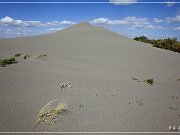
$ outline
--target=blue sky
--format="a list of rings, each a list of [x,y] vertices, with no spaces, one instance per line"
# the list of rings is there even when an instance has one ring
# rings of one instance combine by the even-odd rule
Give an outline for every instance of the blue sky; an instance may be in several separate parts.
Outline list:
[[[132,38],[137,36],[146,35],[147,37],[156,39],[159,38],[176,37],[180,41],[180,3],[172,3],[174,2],[178,2],[177,0],[170,3],[166,4],[158,4],[126,3],[127,4],[113,2],[121,2],[125,1],[134,2],[148,2],[144,0],[137,1],[139,0],[98,0],[101,1],[109,2],[111,3],[97,4],[39,4],[0,4],[0,37],[3,38],[25,36],[43,34],[53,32],[67,27],[83,21],[87,21],[93,25],[96,25],[104,27],[125,36]],[[151,0],[151,2],[156,1],[158,0]],[[78,1],[76,0],[70,0],[73,1]],[[163,0],[158,1],[163,2]],[[98,1],[94,0],[90,0],[93,1]],[[8,0],[13,1],[15,0]],[[37,0],[30,0],[35,1]],[[77,0],[82,1],[84,0]]]

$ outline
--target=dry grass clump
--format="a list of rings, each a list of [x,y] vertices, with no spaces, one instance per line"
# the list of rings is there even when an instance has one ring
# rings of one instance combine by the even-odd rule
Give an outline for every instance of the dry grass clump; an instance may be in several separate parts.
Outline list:
[[[61,103],[63,102],[58,103],[57,105],[53,107],[53,103],[52,101],[48,103],[40,110],[39,114],[38,112],[37,120],[37,124],[43,123],[44,122],[49,125],[53,125],[56,124],[54,120],[55,120],[55,118],[59,115],[61,115],[68,110],[68,108],[66,103]]]

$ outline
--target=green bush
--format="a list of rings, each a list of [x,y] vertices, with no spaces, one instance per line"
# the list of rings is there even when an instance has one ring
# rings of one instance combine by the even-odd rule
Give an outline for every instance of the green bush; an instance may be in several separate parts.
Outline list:
[[[154,80],[152,79],[147,79],[146,82],[151,85],[155,84],[154,83]]]
[[[164,39],[153,40],[149,39],[145,36],[141,36],[139,37],[135,37],[134,40],[143,42],[153,44],[154,47],[160,48],[176,52],[180,53],[180,42],[176,40],[178,39],[174,38],[170,38]]]
[[[143,42],[148,43],[149,41],[148,42],[149,39],[145,36],[141,36],[139,37],[135,37],[134,40]]]
[[[30,55],[26,55],[25,54],[24,59],[26,59],[30,58]]]
[[[23,54],[15,54],[14,57],[19,57]]]
[[[11,64],[16,63],[16,60],[13,56],[12,58],[1,60],[0,59],[0,63],[1,67],[5,67],[7,65]]]
[[[44,58],[48,56],[45,54],[43,54],[36,57],[40,58]]]

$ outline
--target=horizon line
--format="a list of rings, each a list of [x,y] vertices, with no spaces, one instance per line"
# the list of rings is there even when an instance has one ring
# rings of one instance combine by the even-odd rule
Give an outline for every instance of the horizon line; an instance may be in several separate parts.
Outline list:
[[[0,2],[0,4],[16,4],[14,3],[23,4],[166,4],[171,3],[176,4],[180,4],[180,2],[169,1],[159,2],[152,2],[154,1],[150,2],[152,1],[146,2],[99,2],[101,1],[97,2],[99,1],[89,2],[91,1],[87,2],[89,1],[85,2],[81,2],[79,1],[73,2],[64,2],[66,1],[60,2],[54,2],[56,1],[52,2],[43,2],[37,1],[38,2],[31,1],[23,2],[19,1],[15,2],[8,1],[10,2],[6,1],[8,2]]]
[[[53,134],[60,134],[58,133],[62,134],[60,133],[73,134],[80,134],[78,133],[92,134],[96,133],[99,134],[103,134],[101,133],[107,134],[111,133],[116,134],[120,133],[121,135],[121,133],[126,134],[132,134],[136,133],[143,134],[143,133],[148,134],[150,133],[155,134],[159,133],[160,134],[168,134],[166,133],[170,134],[168,133],[175,134],[179,134],[179,132],[178,132],[172,131],[174,132],[0,132],[0,134],[4,133],[5,134],[9,133],[12,134],[27,134],[32,133],[37,134],[41,133],[46,134],[52,133]]]

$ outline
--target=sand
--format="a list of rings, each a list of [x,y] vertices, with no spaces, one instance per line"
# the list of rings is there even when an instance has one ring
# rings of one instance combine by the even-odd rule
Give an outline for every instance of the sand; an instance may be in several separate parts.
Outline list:
[[[180,54],[166,50],[155,48],[150,45],[130,39],[96,26],[92,26],[86,23],[81,23],[51,34],[38,36],[24,37],[9,39],[0,39],[0,59],[8,58],[18,53],[22,53],[23,56],[16,58],[18,63],[10,65],[6,67],[0,67],[0,131],[3,132],[24,132],[38,131],[83,132],[124,132],[128,131],[137,132],[141,132],[170,131],[168,126],[180,126],[180,98],[177,97],[180,95],[180,81],[177,80],[180,76]],[[37,116],[42,107],[51,101],[56,99],[60,102],[66,103],[68,107],[68,111],[57,116],[53,125],[49,125],[45,123],[39,124],[36,127],[37,121]],[[155,83],[152,86],[145,82],[146,79],[153,79]],[[62,88],[62,83],[69,81],[71,87]],[[37,58],[37,56],[47,54],[45,58]],[[30,55],[29,59],[23,59],[24,55]]]

